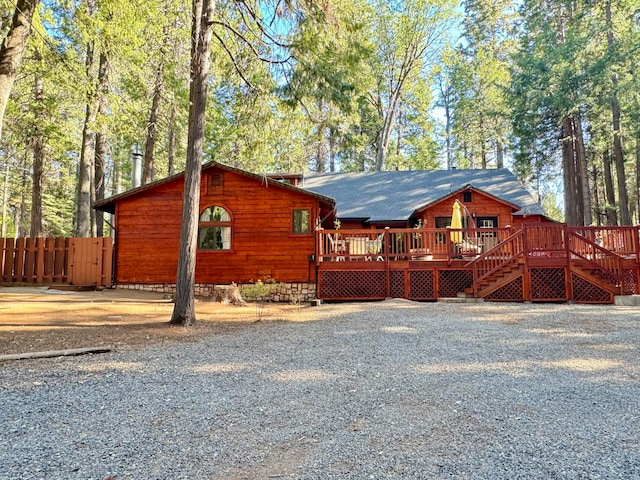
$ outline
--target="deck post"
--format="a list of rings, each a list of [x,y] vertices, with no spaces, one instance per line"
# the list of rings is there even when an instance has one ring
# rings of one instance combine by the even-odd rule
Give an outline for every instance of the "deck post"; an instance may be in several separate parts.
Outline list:
[[[383,240],[383,245],[387,247],[384,248],[385,270],[386,281],[385,284],[385,297],[389,298],[391,296],[390,291],[390,269],[389,250],[388,246],[390,245],[389,227],[385,227],[383,235],[384,235]]]
[[[570,241],[569,236],[570,234],[568,225],[565,222],[563,225],[563,237],[565,249],[566,264],[565,269],[565,273],[566,291],[565,295],[567,301],[573,300],[573,277],[571,273],[571,266]]]
[[[523,224],[522,229],[522,239],[523,265],[523,301],[531,301],[531,280],[529,266],[529,256],[528,251],[529,245],[527,241],[527,224]]]

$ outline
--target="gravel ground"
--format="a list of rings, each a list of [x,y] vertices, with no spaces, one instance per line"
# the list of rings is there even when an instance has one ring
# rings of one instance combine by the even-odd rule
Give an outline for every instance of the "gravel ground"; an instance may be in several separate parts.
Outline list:
[[[92,356],[1,363],[0,367],[0,479],[258,479],[281,478],[314,479],[640,479],[640,309],[636,307],[557,305],[414,303],[396,300],[377,303],[326,305],[318,308],[318,320],[301,322],[263,322],[189,343],[173,343]]]

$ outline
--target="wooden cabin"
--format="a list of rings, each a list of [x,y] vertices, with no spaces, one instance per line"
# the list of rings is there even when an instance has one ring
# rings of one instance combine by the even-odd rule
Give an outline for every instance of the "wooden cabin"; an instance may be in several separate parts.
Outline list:
[[[332,199],[293,186],[289,183],[239,170],[225,165],[211,163],[203,166],[200,194],[200,219],[195,279],[197,284],[217,284],[244,283],[271,279],[281,282],[315,282],[314,255],[315,249],[315,226],[321,217],[331,214],[335,206]],[[126,192],[97,203],[96,208],[114,214],[115,248],[114,284],[174,284],[176,278],[182,210],[184,175],[180,174]]]
[[[302,175],[258,175],[215,162],[204,164],[202,174],[196,276],[197,285],[244,284],[259,280],[299,286],[295,297],[303,301],[312,298],[339,300],[379,299],[393,297],[427,300],[464,295],[499,301],[574,301],[612,303],[614,295],[640,293],[640,250],[637,227],[572,229],[549,219],[538,203],[509,170],[397,171]],[[115,214],[114,284],[169,291],[175,285],[180,232],[184,175],[178,175],[131,190],[97,203],[95,208]],[[450,228],[458,208],[460,228]]]

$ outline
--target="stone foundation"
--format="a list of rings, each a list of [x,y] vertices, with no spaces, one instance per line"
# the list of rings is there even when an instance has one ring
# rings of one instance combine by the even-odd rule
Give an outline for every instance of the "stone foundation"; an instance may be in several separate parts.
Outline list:
[[[248,301],[264,301],[294,303],[308,303],[316,299],[316,283],[275,283],[273,284],[266,284],[270,289],[269,297],[252,297],[250,293],[255,284],[242,284],[238,285],[244,299]],[[175,294],[175,284],[119,284],[114,287],[120,289],[148,291],[167,294],[171,295]],[[195,284],[195,296],[211,297],[216,288],[226,287],[228,285],[208,284]]]

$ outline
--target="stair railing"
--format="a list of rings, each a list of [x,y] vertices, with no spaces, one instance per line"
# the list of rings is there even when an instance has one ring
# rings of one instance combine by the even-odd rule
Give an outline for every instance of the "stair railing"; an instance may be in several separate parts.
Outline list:
[[[623,276],[623,258],[617,254],[605,248],[577,233],[571,231],[569,234],[569,251],[572,256],[579,258],[586,262],[590,268],[597,270],[599,275],[617,287],[621,287]]]
[[[468,263],[465,267],[473,267],[473,285],[474,295],[478,290],[478,283],[491,275],[495,272],[504,268],[508,265],[515,263],[517,259],[524,256],[524,237],[523,230],[519,230],[495,246],[472,261]]]

